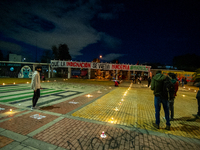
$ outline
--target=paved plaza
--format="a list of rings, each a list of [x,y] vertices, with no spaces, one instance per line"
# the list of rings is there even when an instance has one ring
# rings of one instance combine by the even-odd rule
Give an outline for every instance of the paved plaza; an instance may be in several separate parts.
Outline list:
[[[71,150],[141,150],[178,150],[200,150],[200,119],[195,118],[191,115],[197,113],[197,106],[196,93],[198,88],[191,86],[180,87],[175,100],[175,112],[174,121],[171,121],[171,131],[165,130],[165,122],[163,107],[160,113],[161,120],[160,129],[157,129],[152,126],[152,122],[155,122],[154,95],[152,91],[147,87],[147,83],[144,81],[140,84],[134,84],[129,81],[124,81],[117,87],[112,86],[87,84],[83,83],[71,83],[66,81],[60,82],[55,81],[53,82],[42,82],[41,96],[37,104],[41,108],[31,111],[31,108],[33,92],[30,88],[30,84],[4,85],[0,86],[0,149],[5,150],[60,150],[64,149]]]

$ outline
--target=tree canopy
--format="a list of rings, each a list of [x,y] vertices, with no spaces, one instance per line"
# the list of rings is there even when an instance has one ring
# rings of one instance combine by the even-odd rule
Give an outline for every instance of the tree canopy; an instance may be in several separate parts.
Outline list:
[[[3,61],[4,59],[2,51],[0,49],[0,61]]]
[[[199,64],[200,57],[200,56],[199,56],[195,54],[185,54],[187,55],[175,56],[173,59],[173,66],[176,67],[180,70],[191,71],[195,71],[196,69],[200,68],[200,62]]]
[[[64,60],[71,60],[71,55],[69,53],[69,49],[67,45],[68,44],[60,44],[57,48],[54,44],[54,46],[52,46],[52,49],[54,57],[52,58],[59,60],[57,59]]]

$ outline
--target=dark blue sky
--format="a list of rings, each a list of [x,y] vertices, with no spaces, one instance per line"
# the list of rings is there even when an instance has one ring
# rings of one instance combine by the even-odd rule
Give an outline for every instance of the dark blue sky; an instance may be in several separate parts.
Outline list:
[[[200,55],[200,4],[200,0],[175,0],[171,1],[167,0],[158,1],[152,0],[76,0],[61,1],[49,0],[47,2],[38,0],[28,1],[24,0],[20,1],[9,0],[0,2],[0,16],[1,20],[0,29],[0,49],[6,54],[9,50],[13,53],[20,54],[27,58],[30,61],[35,61],[36,57],[39,61],[43,50],[51,50],[51,45],[67,44],[70,50],[70,54],[74,60],[90,61],[102,54],[104,63],[117,59],[122,63],[136,64],[139,59],[139,63],[150,62],[157,62],[165,64],[171,64],[174,56],[183,55],[188,53]]]

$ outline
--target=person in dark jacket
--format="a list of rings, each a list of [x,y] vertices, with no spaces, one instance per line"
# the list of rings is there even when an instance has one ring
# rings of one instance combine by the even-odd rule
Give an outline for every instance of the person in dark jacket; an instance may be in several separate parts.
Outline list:
[[[150,86],[151,82],[151,77],[149,75],[148,80],[148,88]]]
[[[196,96],[197,100],[198,107],[198,111],[197,114],[193,114],[193,116],[197,117],[195,118],[200,118],[200,83],[196,84],[197,87],[199,87],[199,89]]]
[[[176,95],[177,97],[176,92],[177,94],[179,84],[177,80],[176,79],[176,74],[170,73],[171,74],[167,74],[172,78],[171,80],[174,85],[174,91],[175,89],[174,93],[174,97],[173,98],[169,100],[169,105],[170,117],[170,121],[173,121],[174,119],[174,100]]]
[[[167,76],[162,74],[161,71],[157,71],[155,76],[152,79],[151,86],[151,90],[155,91],[154,92],[155,97],[154,100],[155,110],[155,114],[156,122],[152,124],[155,128],[159,129],[160,119],[160,115],[161,103],[162,103],[165,114],[166,124],[166,128],[164,129],[169,130],[170,130],[170,126],[169,111],[169,105],[168,101],[163,98],[162,94],[163,86],[163,82],[167,77]]]

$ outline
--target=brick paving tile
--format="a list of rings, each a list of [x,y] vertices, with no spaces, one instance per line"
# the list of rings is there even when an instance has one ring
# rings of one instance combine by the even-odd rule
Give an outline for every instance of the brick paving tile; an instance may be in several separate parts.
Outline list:
[[[0,114],[3,113],[12,114],[10,111],[11,108],[13,111],[17,109],[18,109],[18,108],[10,106],[0,104],[0,108],[4,108],[6,110],[0,110]]]
[[[63,114],[65,114],[85,104],[103,95],[110,90],[101,90],[102,93],[97,93],[97,91],[90,93],[90,95],[94,96],[92,97],[87,97],[86,94],[74,98],[57,104],[50,106],[39,108],[42,110],[58,113]],[[70,102],[74,102],[72,101],[77,102],[79,103],[75,104],[69,103]]]
[[[14,141],[14,140],[11,139],[0,135],[0,148],[2,148],[7,145]]]
[[[50,122],[59,117],[51,115],[42,113],[39,115],[46,116],[46,117],[39,120],[37,119],[31,118],[30,116],[37,114],[39,114],[40,113],[37,112],[32,112],[15,118],[12,118],[6,121],[0,123],[0,127],[23,135],[26,135],[37,129]]]
[[[103,125],[99,125],[92,123],[77,120],[66,118],[64,118],[50,127],[39,133],[32,138],[40,140],[68,149],[74,149],[81,150],[81,147],[83,147],[83,150],[90,149],[102,149],[104,145],[105,150],[112,149],[139,149],[143,148],[148,149],[152,148],[153,149],[163,149],[167,146],[169,148],[173,149],[177,148],[176,145],[180,148],[185,149],[187,148],[195,150],[199,149],[200,145],[193,144],[189,144],[185,142],[178,140],[174,140],[170,138],[166,138],[162,137],[162,138],[152,135],[142,134],[138,132],[119,129],[112,127]],[[100,137],[103,130],[106,134],[108,136],[104,139]],[[49,135],[45,133],[49,133],[51,134],[50,138],[42,138],[42,134]],[[81,128],[73,127],[80,124]],[[52,129],[55,129],[54,132],[52,132]],[[59,126],[63,124],[66,126]],[[80,142],[79,144],[78,139]]]

